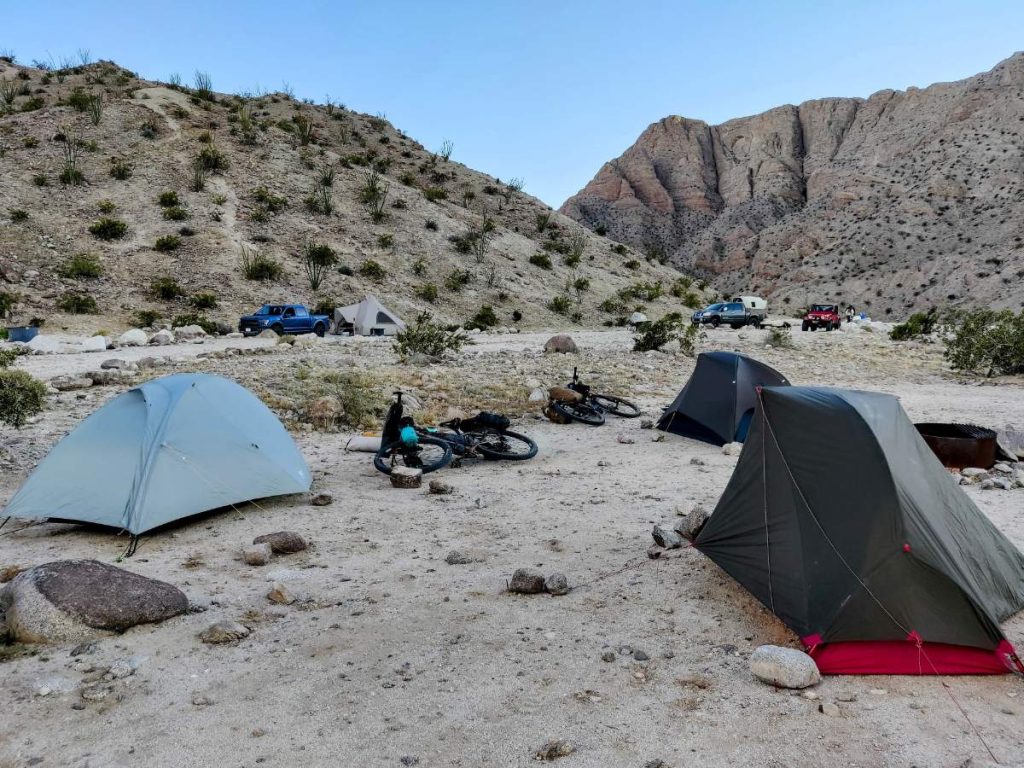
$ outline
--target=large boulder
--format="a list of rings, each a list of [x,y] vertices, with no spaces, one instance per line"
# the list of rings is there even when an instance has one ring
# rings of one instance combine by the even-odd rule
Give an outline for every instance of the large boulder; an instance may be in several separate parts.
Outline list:
[[[122,631],[139,624],[157,622],[185,613],[189,607],[186,595],[172,585],[93,560],[66,560],[43,564],[22,572],[0,591],[0,611],[5,612],[11,639],[25,643],[78,642]]]
[[[175,338],[180,341],[186,341],[206,337],[207,333],[201,326],[195,325],[186,325],[174,329]]]
[[[160,346],[173,344],[175,341],[175,334],[167,329],[162,329],[152,336],[149,341],[150,344]]]
[[[140,329],[132,329],[122,334],[118,339],[118,345],[130,347],[135,346],[145,346],[149,341],[147,333]]]
[[[997,432],[998,445],[1010,456],[1020,460],[1024,460],[1024,430],[1021,430],[1011,424],[1007,424],[1002,429]]]
[[[757,648],[750,656],[750,670],[755,677],[763,682],[779,687],[793,689],[801,689],[817,684],[820,680],[820,673],[813,659],[805,653],[795,649],[772,645],[764,645]]]
[[[578,349],[576,344],[570,336],[565,334],[560,334],[552,337],[545,343],[544,352],[549,353],[577,353]]]

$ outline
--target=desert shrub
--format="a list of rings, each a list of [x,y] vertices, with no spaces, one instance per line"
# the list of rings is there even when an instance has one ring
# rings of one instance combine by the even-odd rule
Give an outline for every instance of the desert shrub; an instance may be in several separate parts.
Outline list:
[[[276,213],[287,206],[287,199],[282,196],[275,195],[268,190],[266,186],[261,185],[254,190],[253,195],[257,203],[271,213]]]
[[[598,224],[594,229],[595,233],[603,237],[607,235],[607,229],[606,225],[602,224]]]
[[[621,243],[617,243],[611,250],[618,255],[626,255],[628,252],[628,247]]]
[[[373,170],[366,175],[364,183],[359,191],[358,199],[366,208],[375,224],[382,222],[387,216],[385,209],[386,202],[389,191],[389,185],[382,180],[379,171]]]
[[[432,303],[436,301],[439,294],[437,286],[433,283],[426,283],[416,288],[416,295],[421,299]]]
[[[188,218],[189,214],[185,208],[178,206],[173,206],[171,207],[167,207],[163,209],[163,218],[167,220],[178,221],[182,221]]]
[[[638,324],[633,328],[634,338],[634,351],[642,352],[661,349],[665,345],[674,340],[681,340],[689,330],[697,330],[679,313],[671,312],[656,321],[646,321]]]
[[[22,209],[10,209],[9,213],[11,221],[17,223],[26,221],[29,217],[28,212]]]
[[[70,314],[98,314],[98,308],[95,300],[91,295],[74,292],[67,292],[58,298],[56,305],[60,310]]]
[[[628,306],[620,297],[609,297],[601,302],[598,306],[599,310],[609,314],[620,315],[628,311]]]
[[[313,188],[310,194],[304,199],[304,203],[307,209],[311,212],[326,215],[330,215],[333,211],[333,195],[332,188],[324,184],[319,180],[314,182]]]
[[[458,352],[468,341],[460,329],[450,331],[445,325],[433,321],[429,313],[424,312],[419,314],[413,323],[409,324],[405,330],[399,332],[395,337],[394,348],[401,358],[405,358],[417,353],[439,358],[448,352]]]
[[[29,419],[42,411],[47,393],[46,386],[23,370],[0,370],[0,421],[19,429]]]
[[[653,301],[664,295],[664,290],[661,281],[652,282],[638,282],[620,290],[618,294],[622,300],[627,302],[636,300],[643,301]]]
[[[214,94],[212,90],[212,79],[209,73],[197,70],[194,77],[194,94],[199,98],[203,100],[210,101],[214,101]]]
[[[45,173],[34,174],[32,180],[35,185],[39,187],[45,187],[49,185],[49,180]]]
[[[544,212],[537,212],[535,215],[535,220],[537,232],[544,232],[545,230],[551,222],[552,213],[549,211]]]
[[[380,263],[372,259],[365,259],[359,267],[359,274],[363,277],[378,282],[383,281],[387,276],[387,271]]]
[[[394,244],[394,237],[391,233],[386,233],[377,236],[377,245],[384,249],[390,249]]]
[[[130,165],[122,159],[115,159],[111,161],[111,165],[109,173],[111,177],[117,180],[126,180],[132,176],[133,171]]]
[[[241,246],[241,268],[243,276],[247,279],[254,280],[276,281],[283,275],[284,269],[280,262],[268,256],[258,249]]]
[[[158,204],[162,207],[167,208],[179,206],[180,202],[178,194],[176,191],[164,191],[158,197]]]
[[[426,273],[427,265],[426,259],[422,257],[418,257],[413,263],[411,268],[414,275],[418,276],[422,276]]]
[[[210,145],[202,148],[197,156],[195,165],[206,171],[213,172],[226,170],[229,166],[229,162],[225,154],[214,146]]]
[[[107,214],[113,213],[116,208],[116,204],[112,201],[108,199],[103,199],[98,202],[97,207],[100,213]]]
[[[341,275],[350,277],[354,276],[355,272],[352,267],[346,264],[338,265],[337,272]]]
[[[475,315],[463,325],[467,330],[476,328],[481,330],[485,330],[498,325],[499,320],[491,305],[482,305]]]
[[[190,302],[193,307],[199,310],[214,309],[218,307],[218,298],[213,292],[202,292],[193,296]]]
[[[558,314],[567,315],[570,311],[572,307],[572,301],[569,296],[562,294],[558,294],[551,299],[546,305],[549,310]]]
[[[7,317],[13,309],[18,299],[16,295],[8,292],[0,291],[0,318]]]
[[[432,186],[423,188],[423,194],[426,199],[431,202],[436,202],[447,199],[448,195],[447,190],[441,187]]]
[[[99,219],[89,227],[89,232],[99,239],[108,241],[113,240],[120,239],[127,233],[127,226],[122,220],[104,216]]]
[[[170,252],[175,250],[180,247],[181,243],[180,237],[173,235],[165,235],[158,238],[154,244],[154,249],[159,252]]]
[[[96,256],[89,254],[79,254],[74,256],[58,270],[58,274],[62,277],[72,279],[93,279],[101,277],[103,273],[103,267],[99,260]]]
[[[92,98],[91,94],[87,93],[81,86],[76,86],[69,95],[66,100],[66,104],[72,107],[77,111],[82,113],[86,112],[89,108]]]
[[[173,300],[178,298],[184,296],[184,291],[180,285],[172,278],[168,276],[165,276],[154,279],[151,283],[151,292],[156,298],[167,301]]]
[[[538,252],[529,257],[529,263],[542,269],[548,270],[552,270],[552,263],[550,258],[546,253]]]
[[[15,362],[18,357],[28,353],[28,348],[14,348],[12,349],[0,349],[0,370],[8,368]]]
[[[427,219],[424,225],[427,230],[434,231],[438,231],[438,225],[436,221],[431,219]]]
[[[464,287],[473,281],[473,274],[467,270],[463,270],[456,268],[445,278],[445,286],[449,291],[458,292]]]
[[[215,335],[217,332],[217,324],[203,315],[195,312],[190,312],[175,316],[171,322],[172,327],[197,326],[201,327],[208,335]]]
[[[337,254],[330,246],[307,241],[303,247],[303,265],[310,287],[314,292],[319,290],[327,271],[338,262]]]
[[[785,328],[771,327],[768,331],[766,343],[775,348],[782,349],[792,348],[793,344],[791,334],[789,328]]]
[[[635,270],[639,269],[641,265],[639,261],[635,259],[632,259],[624,263],[625,267],[631,270]]]
[[[1024,310],[1017,314],[1010,310],[975,309],[951,313],[942,323],[942,330],[947,340],[945,358],[956,371],[983,371],[987,377],[998,374],[1012,374],[1024,372]]]
[[[136,327],[145,328],[153,326],[162,316],[159,312],[152,310],[144,309],[135,311],[133,318],[133,323]]]
[[[889,338],[895,341],[904,341],[931,334],[937,328],[938,320],[936,309],[932,308],[925,312],[913,313],[906,322],[895,325],[890,331]]]

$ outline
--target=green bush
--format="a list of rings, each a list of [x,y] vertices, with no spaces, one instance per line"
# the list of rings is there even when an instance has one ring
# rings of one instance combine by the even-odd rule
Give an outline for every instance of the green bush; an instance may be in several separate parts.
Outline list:
[[[18,299],[17,295],[7,292],[0,291],[0,319],[8,316],[12,310]]]
[[[89,232],[99,239],[108,241],[113,240],[120,239],[127,233],[127,226],[123,221],[108,217],[102,217],[89,227]]]
[[[15,348],[11,349],[0,349],[0,370],[5,369],[12,365],[18,357],[28,353],[27,348]]]
[[[499,320],[491,305],[482,305],[480,309],[464,326],[467,330],[477,328],[475,329],[485,330],[498,325]]]
[[[65,265],[58,270],[58,274],[62,277],[70,279],[95,279],[101,277],[104,271],[102,265],[96,256],[88,254],[78,254],[70,259]]]
[[[766,343],[775,348],[784,349],[793,348],[793,344],[789,328],[783,328],[771,327],[768,332]]]
[[[696,331],[696,326],[692,326],[680,313],[672,312],[667,314],[658,320],[642,322],[634,326],[634,351],[642,352],[661,349],[665,345],[674,340],[683,340],[689,331]]]
[[[623,301],[628,302],[636,300],[643,301],[653,301],[664,295],[664,290],[661,281],[652,282],[641,282],[633,284],[619,291],[618,294]]]
[[[380,263],[372,259],[365,259],[359,267],[359,274],[363,277],[378,282],[383,281],[387,276],[387,271]]]
[[[947,339],[945,358],[955,370],[984,372],[986,376],[1024,373],[1024,310],[1017,314],[1010,310],[978,309],[951,313],[943,322],[942,330]]]
[[[171,206],[163,209],[163,218],[167,220],[182,221],[188,218],[189,214],[185,208],[178,206]]]
[[[133,324],[137,327],[142,328],[152,327],[162,316],[159,312],[153,310],[143,309],[135,312],[133,320]]]
[[[436,301],[439,294],[437,286],[433,283],[427,283],[418,287],[415,294],[422,300],[432,303]]]
[[[473,274],[467,270],[461,270],[456,268],[445,278],[445,286],[449,291],[458,292],[464,287],[473,281]]]
[[[0,370],[0,420],[18,429],[29,419],[42,411],[47,393],[46,386],[23,370]]]
[[[537,252],[529,258],[529,263],[542,269],[548,270],[552,270],[552,263],[550,257],[545,253]]]
[[[164,276],[153,280],[151,284],[151,291],[154,296],[161,300],[170,301],[184,296],[184,290],[172,277]]]
[[[252,249],[242,246],[241,251],[241,268],[244,278],[251,280],[277,281],[284,273],[283,266],[280,262],[266,255],[257,249]]]
[[[213,172],[226,170],[229,166],[229,162],[225,154],[214,146],[211,145],[202,147],[196,159],[196,166],[204,170]]]
[[[570,297],[564,294],[560,294],[553,297],[546,305],[549,310],[555,313],[564,315],[568,314],[572,307],[572,301]]]
[[[22,209],[10,209],[9,213],[11,221],[15,223],[22,222],[26,221],[29,217],[28,212]]]
[[[208,335],[215,335],[217,331],[216,323],[210,320],[203,315],[193,312],[178,315],[174,317],[171,324],[173,328],[196,325],[202,328]]]
[[[165,191],[158,196],[158,203],[161,207],[168,208],[178,206],[180,205],[179,197],[176,191]]]
[[[64,293],[57,301],[56,304],[59,309],[70,314],[98,314],[98,308],[95,300],[91,295],[72,292]]]
[[[202,292],[193,296],[190,302],[193,307],[200,310],[213,309],[218,308],[218,298],[213,292]]]
[[[166,235],[158,238],[155,242],[154,249],[159,252],[168,252],[173,251],[180,247],[181,243],[181,239],[176,235]]]
[[[285,197],[275,195],[268,190],[266,186],[261,185],[253,191],[254,199],[268,211],[272,213],[276,213],[286,207],[288,203]]]
[[[394,348],[401,358],[405,358],[417,353],[439,358],[449,351],[457,352],[469,341],[460,330],[450,330],[444,325],[433,321],[430,314],[425,312],[418,315],[415,321],[407,326],[405,330],[399,332],[395,337]]]
[[[917,337],[930,335],[938,326],[938,316],[935,308],[931,308],[926,312],[913,313],[906,322],[895,325],[891,330],[889,334],[890,339],[897,341],[909,340]]]
[[[132,176],[133,171],[130,165],[122,159],[115,159],[111,161],[111,165],[109,173],[111,177],[117,180],[126,180]]]
[[[423,194],[426,199],[431,202],[436,202],[447,199],[448,195],[447,191],[443,188],[439,187],[427,187],[423,189]]]
[[[319,290],[328,270],[338,262],[337,254],[329,245],[310,242],[305,242],[303,252],[303,265],[311,290],[315,292]]]

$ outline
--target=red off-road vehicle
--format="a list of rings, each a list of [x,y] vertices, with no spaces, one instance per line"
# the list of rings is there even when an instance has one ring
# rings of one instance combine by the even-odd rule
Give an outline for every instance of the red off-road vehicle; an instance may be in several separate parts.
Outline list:
[[[815,304],[811,306],[809,310],[802,320],[802,330],[805,331],[811,330],[812,331],[822,328],[827,331],[836,330],[841,327],[841,318],[838,305]]]

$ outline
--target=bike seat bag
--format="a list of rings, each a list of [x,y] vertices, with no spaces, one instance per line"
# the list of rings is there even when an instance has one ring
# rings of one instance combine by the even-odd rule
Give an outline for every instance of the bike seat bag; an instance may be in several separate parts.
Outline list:
[[[508,428],[511,424],[510,419],[503,414],[493,412],[481,411],[480,413],[468,420],[462,423],[463,430],[479,427],[492,429],[500,431]]]

